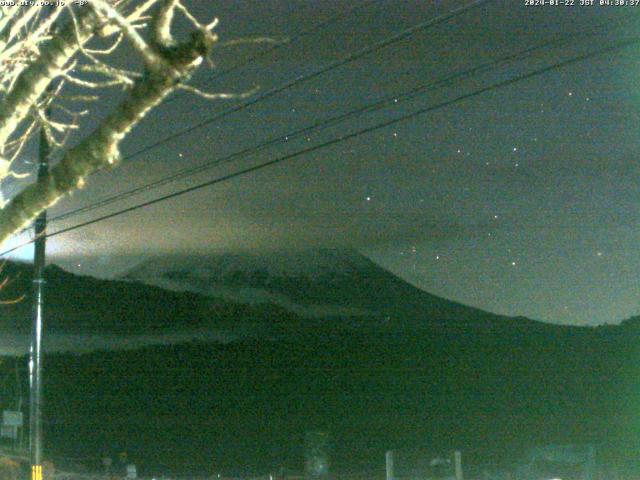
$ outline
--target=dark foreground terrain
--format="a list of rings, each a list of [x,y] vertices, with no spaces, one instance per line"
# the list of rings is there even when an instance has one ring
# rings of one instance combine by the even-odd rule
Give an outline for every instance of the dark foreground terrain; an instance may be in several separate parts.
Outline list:
[[[202,342],[150,346],[128,350],[48,354],[45,359],[46,449],[60,462],[75,460],[98,469],[101,456],[126,452],[143,473],[186,472],[265,473],[281,466],[302,470],[304,432],[311,429],[327,430],[333,441],[333,471],[364,472],[383,468],[385,450],[437,452],[460,448],[470,469],[491,462],[510,462],[532,445],[554,443],[596,443],[600,457],[630,470],[636,467],[639,449],[640,322],[635,318],[616,326],[592,328],[564,327],[524,319],[500,317],[451,303],[441,299],[435,304],[447,321],[440,321],[435,310],[421,317],[417,305],[395,315],[305,318],[274,304],[242,305],[228,300],[217,302],[195,293],[165,292],[158,288],[123,282],[101,282],[104,288],[98,291],[87,286],[94,281],[51,269],[49,292],[53,330],[81,332],[81,325],[72,326],[76,318],[96,334],[137,332],[154,325],[154,314],[167,298],[156,324],[169,331],[191,321],[210,326],[218,321],[235,334],[226,343]],[[23,395],[27,392],[26,357],[5,357],[0,367],[3,384],[2,407],[14,408],[19,397],[15,371],[17,365]],[[16,316],[8,323],[29,312],[23,304],[4,309]],[[56,281],[60,288],[75,282],[67,297],[54,295]],[[134,322],[135,312],[143,312],[139,325]],[[456,311],[464,321],[453,321]],[[213,303],[217,317],[210,317]]]

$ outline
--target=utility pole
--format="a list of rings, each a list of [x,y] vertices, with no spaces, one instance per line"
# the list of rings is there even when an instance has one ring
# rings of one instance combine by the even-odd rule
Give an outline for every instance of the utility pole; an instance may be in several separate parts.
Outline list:
[[[386,465],[386,480],[394,480],[395,476],[394,475],[394,451],[390,450],[388,451],[387,451],[385,455]]]
[[[42,437],[42,335],[43,331],[44,281],[47,215],[45,210],[35,219],[35,239],[33,285],[32,336],[31,340],[29,368],[30,376],[30,420],[29,440],[31,471],[31,480],[43,480]],[[48,158],[50,151],[50,146],[43,127],[40,132],[39,147],[39,157],[37,177],[38,182],[46,181],[49,174]],[[48,107],[45,111],[45,119],[49,117],[50,113]]]
[[[458,449],[454,453],[455,476],[455,480],[463,480],[463,475],[462,464],[461,453]]]

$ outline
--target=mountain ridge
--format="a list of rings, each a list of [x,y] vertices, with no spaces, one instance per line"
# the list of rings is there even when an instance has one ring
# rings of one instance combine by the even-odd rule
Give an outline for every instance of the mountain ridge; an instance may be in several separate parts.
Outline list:
[[[491,313],[433,295],[403,280],[354,250],[334,249],[323,249],[319,251],[297,251],[290,255],[287,251],[265,254],[227,255],[173,258],[153,258],[131,269],[119,278],[126,280],[136,281],[165,288],[225,298],[229,300],[250,303],[274,303],[297,314],[311,317],[335,315],[372,316],[386,322],[399,315],[427,321],[436,317],[443,322],[479,321],[490,322],[498,318],[507,320],[513,318]],[[324,262],[330,267],[305,269],[301,265],[312,265],[316,267],[319,262]],[[544,323],[518,316],[518,321]],[[177,263],[181,268],[173,267]]]
[[[201,257],[192,257],[187,263],[180,257],[167,257],[165,265],[154,259],[134,268],[121,278],[110,280],[72,274],[54,265],[48,266],[45,273],[45,350],[50,351],[85,351],[116,348],[119,343],[133,349],[148,344],[180,342],[207,338],[212,341],[227,342],[245,337],[280,338],[327,334],[337,330],[372,329],[394,335],[433,329],[455,330],[516,328],[560,330],[560,326],[520,317],[504,317],[446,300],[418,289],[353,251],[323,251],[313,257],[310,271],[301,253],[295,258],[292,275],[282,268],[283,256],[272,256],[267,260],[277,267],[272,275],[265,274],[263,257],[249,257],[249,269],[242,270],[244,258],[235,255],[217,277],[210,274],[219,262],[208,263]],[[31,265],[8,262],[1,273],[11,281],[0,293],[0,300],[10,300],[25,296],[24,301],[0,307],[0,354],[17,354],[27,352],[31,325]],[[319,264],[328,258],[327,267]],[[194,263],[198,270],[189,270]]]

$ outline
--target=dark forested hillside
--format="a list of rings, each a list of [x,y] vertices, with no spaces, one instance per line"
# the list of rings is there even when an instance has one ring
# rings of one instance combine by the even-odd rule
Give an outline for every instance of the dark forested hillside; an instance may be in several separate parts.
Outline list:
[[[334,445],[334,467],[339,470],[367,470],[381,465],[385,449],[464,449],[468,459],[508,458],[529,445],[556,442],[594,442],[601,445],[601,452],[630,458],[637,453],[638,360],[640,345],[637,333],[623,332],[621,327],[594,330],[550,327],[532,331],[514,328],[501,331],[468,331],[441,328],[415,335],[323,333],[300,341],[240,341],[224,345],[196,343],[145,348],[140,350],[46,357],[47,441],[50,450],[62,457],[82,456],[93,457],[125,451],[148,470],[264,472],[282,465],[300,469],[302,464],[301,438],[306,430],[320,428],[331,432]]]
[[[369,274],[363,279],[380,289],[392,282],[389,306],[402,305],[402,294],[411,297],[410,307],[378,312],[370,293],[359,291],[359,307],[371,310],[371,315],[304,317],[279,304],[245,303],[195,293],[172,291],[133,282],[111,281],[75,276],[54,267],[48,268],[46,341],[72,334],[69,353],[48,354],[45,359],[46,450],[61,461],[78,457],[90,467],[100,468],[100,457],[126,451],[145,473],[180,472],[266,473],[282,466],[296,470],[302,469],[302,439],[306,430],[321,429],[330,432],[333,444],[333,468],[338,471],[367,471],[381,468],[387,448],[402,451],[463,449],[468,467],[492,461],[511,461],[528,446],[552,443],[597,443],[600,454],[632,466],[640,453],[637,414],[640,397],[640,329],[635,319],[616,326],[589,328],[558,326],[520,318],[508,318],[454,304],[404,285],[366,263]],[[17,365],[25,399],[27,387],[26,358],[6,358],[0,365],[3,384],[2,408],[14,408],[19,397],[14,373]],[[0,308],[1,342],[16,332],[28,339],[29,300]],[[8,263],[5,273],[13,279],[5,298],[29,292],[28,268]],[[129,344],[129,339],[152,332],[166,332],[165,344],[140,348]],[[117,349],[86,352],[95,336],[114,340]],[[223,342],[203,341],[210,330],[231,332]],[[194,333],[192,342],[172,335],[186,331]],[[338,306],[347,307],[348,293]],[[338,293],[330,284],[323,287]]]

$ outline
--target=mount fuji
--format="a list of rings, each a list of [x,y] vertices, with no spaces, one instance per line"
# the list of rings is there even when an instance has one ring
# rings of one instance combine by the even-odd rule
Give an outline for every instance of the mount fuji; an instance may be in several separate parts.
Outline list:
[[[278,251],[261,254],[223,254],[212,256],[176,256],[151,258],[126,272],[120,279],[156,286],[168,290],[190,292],[223,299],[230,302],[253,305],[262,304],[274,304],[298,316],[314,319],[334,317],[346,317],[355,322],[364,321],[410,328],[431,327],[437,324],[459,326],[466,323],[488,326],[503,322],[512,323],[514,319],[496,315],[435,296],[417,288],[386,270],[355,250],[322,249],[318,250]],[[539,324],[519,317],[518,323]]]
[[[82,351],[133,349],[146,345],[181,343],[197,340],[224,343],[243,338],[280,339],[297,339],[356,330],[363,333],[410,336],[421,331],[428,333],[434,329],[462,334],[479,331],[564,328],[523,318],[503,317],[432,295],[413,286],[353,250],[325,250],[271,252],[266,254],[226,254],[210,256],[169,256],[149,258],[126,271],[120,278],[107,280],[72,274],[54,265],[47,266],[45,296],[47,351]],[[12,281],[0,292],[0,301],[25,297],[19,302],[0,307],[0,354],[20,354],[28,351],[31,310],[31,267],[26,264],[7,263],[1,275]]]

